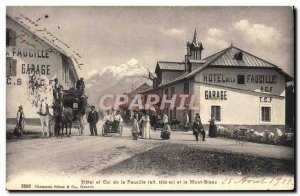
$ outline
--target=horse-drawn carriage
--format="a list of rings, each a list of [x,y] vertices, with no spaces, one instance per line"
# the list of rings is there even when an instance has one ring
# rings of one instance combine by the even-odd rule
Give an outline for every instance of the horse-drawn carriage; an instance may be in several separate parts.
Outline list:
[[[65,127],[66,131],[66,135],[69,136],[71,135],[72,124],[79,130],[79,134],[82,135],[84,127],[82,119],[86,111],[87,102],[87,98],[81,90],[69,89],[71,90],[61,90],[61,96],[58,98],[54,100],[53,108],[54,114],[55,130],[55,134],[56,136],[60,135],[63,136],[63,130]],[[67,130],[69,124],[69,132],[68,134]]]

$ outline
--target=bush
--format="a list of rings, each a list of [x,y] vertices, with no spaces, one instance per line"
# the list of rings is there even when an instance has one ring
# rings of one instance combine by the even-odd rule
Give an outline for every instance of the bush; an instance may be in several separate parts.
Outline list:
[[[249,129],[244,133],[246,141],[258,143],[272,144],[279,145],[284,145],[293,146],[294,144],[294,133],[287,133],[277,128],[276,128],[275,132],[272,132],[268,130],[265,130],[262,132],[255,131],[254,129]],[[236,128],[232,130],[228,130],[228,129],[222,126],[218,125],[217,128],[217,135],[221,137],[233,139],[237,139],[239,134],[241,135],[240,132],[241,130]]]

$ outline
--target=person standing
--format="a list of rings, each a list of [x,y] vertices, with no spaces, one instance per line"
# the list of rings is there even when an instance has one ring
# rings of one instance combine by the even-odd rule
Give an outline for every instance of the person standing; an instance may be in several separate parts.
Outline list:
[[[84,79],[82,77],[76,82],[76,89],[81,90],[83,93],[84,91],[85,86]]]
[[[91,136],[95,136],[93,135],[97,136],[97,127],[96,125],[99,119],[99,115],[98,114],[95,110],[95,107],[93,106],[91,107],[92,111],[89,112],[88,117],[88,123],[90,124],[90,128]]]
[[[189,127],[189,117],[187,112],[185,111],[184,110],[183,121],[183,126],[185,131],[187,132]]]
[[[170,125],[169,124],[168,117],[166,113],[167,112],[163,112],[162,122],[163,122],[161,134],[161,138],[164,140],[166,139],[170,139],[171,131]]]
[[[168,125],[168,117],[166,113],[167,112],[163,112],[163,118],[162,120],[163,124],[163,128],[167,123]]]
[[[217,136],[217,128],[215,122],[215,118],[212,116],[211,120],[209,120],[209,136],[212,137],[212,138]]]
[[[137,140],[138,139],[139,131],[140,133],[139,124],[137,118],[137,116],[135,115],[133,115],[133,119],[132,130],[133,140]]]
[[[150,120],[150,116],[146,113],[144,117],[143,127],[143,131],[142,138],[147,139],[151,139],[151,127]]]
[[[146,113],[147,112],[143,111],[142,115],[138,115],[140,116],[139,122],[140,130],[140,134],[143,139],[145,135],[144,130],[145,132],[146,117]]]
[[[199,135],[201,132],[202,136],[202,141],[205,141],[205,133],[204,128],[200,120],[200,118],[198,118],[194,121],[193,128],[193,134],[195,137],[197,142],[198,140]]]
[[[54,81],[55,82],[53,86],[53,96],[54,100],[60,99],[62,96],[61,90],[63,90],[63,88],[61,84],[59,83],[57,78],[55,78]]]
[[[46,96],[45,99],[42,99],[39,105],[39,110],[38,114],[39,114],[42,127],[42,132],[44,137],[46,137],[48,132],[48,136],[51,137],[50,129],[49,124],[49,107],[47,103],[46,102],[46,98],[47,100]]]
[[[18,107],[17,116],[17,124],[16,129],[17,127],[18,132],[17,134],[21,136],[24,132],[24,128],[26,123],[25,122],[25,116],[24,114],[22,105]]]

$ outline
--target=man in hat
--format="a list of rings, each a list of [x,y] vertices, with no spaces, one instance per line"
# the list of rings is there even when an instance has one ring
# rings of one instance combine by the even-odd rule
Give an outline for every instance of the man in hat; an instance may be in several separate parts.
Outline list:
[[[195,121],[199,120],[201,123],[201,119],[199,113],[196,113],[194,118],[194,122]]]
[[[54,100],[56,100],[60,98],[61,98],[61,90],[63,90],[63,88],[61,84],[59,83],[57,78],[55,78],[54,81],[55,82],[53,86],[53,94]]]
[[[202,136],[202,141],[205,141],[205,133],[204,128],[201,122],[200,118],[195,118],[195,120],[193,126],[193,135],[195,136],[196,140],[197,141],[198,141],[198,137],[201,132]]]
[[[17,118],[17,127],[15,128],[18,128],[20,136],[21,135],[22,135],[24,131],[24,127],[26,123],[25,122],[25,116],[24,114],[22,105],[18,107]]]
[[[95,107],[93,106],[91,107],[92,111],[89,112],[88,117],[88,123],[90,124],[90,128],[91,136],[95,136],[93,135],[97,136],[97,129],[96,125],[99,119],[99,115],[98,114],[95,110]]]
[[[83,91],[84,91],[85,86],[84,79],[81,77],[76,83],[76,89]]]

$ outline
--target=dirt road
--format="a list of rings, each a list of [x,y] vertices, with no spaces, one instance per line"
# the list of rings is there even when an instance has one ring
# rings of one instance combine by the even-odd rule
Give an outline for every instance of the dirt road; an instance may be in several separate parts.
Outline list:
[[[99,172],[120,163],[125,160],[128,160],[136,155],[143,154],[144,158],[148,153],[151,154],[150,148],[156,151],[163,151],[165,149],[167,154],[172,154],[166,151],[173,152],[176,148],[178,152],[176,155],[178,159],[182,159],[188,151],[180,151],[179,149],[186,147],[194,148],[193,152],[198,149],[198,154],[204,150],[223,152],[237,153],[262,157],[282,159],[293,161],[293,148],[287,147],[261,144],[249,143],[245,146],[237,146],[234,140],[219,138],[207,138],[205,142],[201,141],[196,142],[191,132],[173,132],[169,141],[164,141],[160,140],[160,131],[153,132],[153,140],[147,140],[140,139],[134,142],[130,136],[130,129],[124,126],[123,136],[113,135],[111,137],[93,136],[89,136],[87,132],[82,136],[73,136],[69,138],[45,138],[21,140],[7,143],[7,180],[13,179],[21,175],[28,173],[38,173],[42,175],[56,175],[69,176],[73,175],[88,176]],[[197,159],[193,159],[191,164],[197,164]],[[184,162],[180,162],[184,165],[178,165],[178,167],[186,167]],[[155,157],[150,158],[155,160]],[[139,158],[138,160],[144,160]]]

